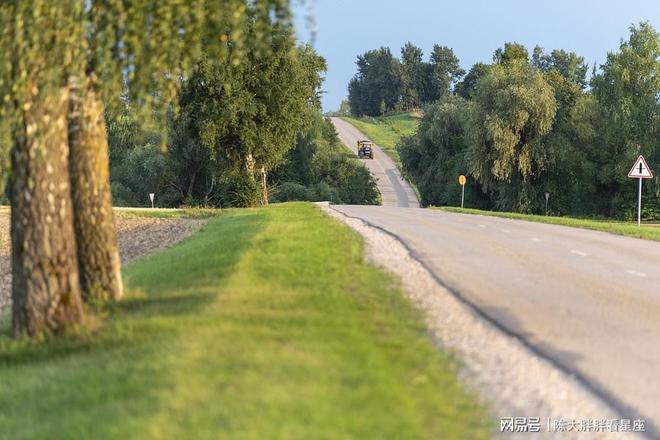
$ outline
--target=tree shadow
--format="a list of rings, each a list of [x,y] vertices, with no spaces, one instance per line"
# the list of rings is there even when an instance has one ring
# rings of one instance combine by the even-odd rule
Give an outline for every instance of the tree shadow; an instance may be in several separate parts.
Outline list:
[[[185,331],[185,327],[177,324],[177,320],[192,319],[215,300],[221,287],[232,274],[241,257],[251,246],[253,239],[264,227],[264,214],[258,211],[251,210],[230,215],[224,215],[210,222],[203,230],[180,243],[153,256],[133,262],[125,271],[126,298],[119,303],[104,305],[92,316],[97,325],[87,328],[75,329],[64,334],[33,339],[27,338],[13,339],[6,327],[0,335],[0,377],[3,367],[31,364],[47,363],[51,366],[59,360],[75,355],[92,357],[100,353],[117,348],[127,349],[142,344],[146,338],[156,339],[163,335],[170,337]],[[169,320],[167,325],[157,325],[164,320]],[[125,361],[133,362],[135,358]]]

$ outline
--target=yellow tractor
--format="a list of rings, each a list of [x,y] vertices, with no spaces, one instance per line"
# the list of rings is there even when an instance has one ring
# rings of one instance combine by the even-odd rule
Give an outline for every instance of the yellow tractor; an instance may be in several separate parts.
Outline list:
[[[358,157],[361,158],[367,158],[373,159],[373,144],[371,141],[365,140],[358,140],[357,143]]]

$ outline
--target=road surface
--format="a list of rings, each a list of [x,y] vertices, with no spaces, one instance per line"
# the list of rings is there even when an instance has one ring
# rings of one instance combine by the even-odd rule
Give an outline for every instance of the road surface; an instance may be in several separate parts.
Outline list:
[[[414,191],[406,181],[402,178],[398,169],[392,160],[377,146],[374,147],[374,159],[364,159],[362,160],[376,180],[378,188],[381,194],[383,206],[413,207],[419,207],[419,203]],[[340,139],[344,145],[357,155],[357,141],[369,139],[356,128],[347,122],[341,119],[332,117],[331,120],[334,125]]]
[[[437,210],[366,206],[332,206],[344,214],[362,219],[397,236],[426,267],[446,286],[507,332],[517,336],[533,349],[578,378],[612,404],[626,417],[643,419],[656,436],[660,422],[660,243],[593,231],[500,218],[450,213]],[[580,414],[566,414],[565,418],[579,418]]]

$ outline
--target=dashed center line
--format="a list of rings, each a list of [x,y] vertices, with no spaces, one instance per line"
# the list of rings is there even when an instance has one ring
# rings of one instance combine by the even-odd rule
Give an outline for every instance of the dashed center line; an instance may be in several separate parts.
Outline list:
[[[533,237],[532,240],[532,241],[536,242],[540,242],[542,241],[541,239],[537,237]]]
[[[478,227],[482,228],[486,228],[486,225],[482,224],[479,224]]]
[[[505,233],[510,233],[511,231],[507,229],[502,229],[502,232]]]
[[[625,271],[627,273],[634,276],[641,277],[647,277],[646,273],[641,272],[634,270],[630,269]]]
[[[588,254],[578,250],[571,250],[571,253],[579,256],[586,257]]]

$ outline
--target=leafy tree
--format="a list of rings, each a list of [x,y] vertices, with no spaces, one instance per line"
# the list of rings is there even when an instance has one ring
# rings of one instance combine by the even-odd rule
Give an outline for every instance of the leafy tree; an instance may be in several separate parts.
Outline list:
[[[246,193],[254,194],[257,198],[250,200],[242,197],[241,202],[249,206],[268,203],[267,173],[281,164],[286,152],[295,145],[296,136],[311,123],[312,116],[320,107],[318,91],[321,84],[321,74],[325,69],[325,61],[308,46],[295,48],[291,34],[283,29],[281,33],[273,35],[271,50],[266,54],[248,50],[244,62],[236,64],[217,63],[207,59],[201,62],[186,82],[181,93],[181,113],[175,122],[172,153],[181,187],[186,188],[186,198],[193,200],[207,200],[214,183],[221,174],[239,176],[232,183],[243,182],[246,186]],[[260,188],[258,195],[253,188]]]
[[[489,65],[481,63],[476,63],[471,68],[467,74],[463,78],[455,87],[455,93],[466,99],[472,99],[476,93],[477,85],[478,81],[488,73]]]
[[[287,153],[284,163],[271,174],[271,181],[276,187],[272,200],[276,202],[295,200],[322,201],[329,200],[337,203],[360,204],[377,204],[379,196],[375,181],[367,169],[350,153],[340,144],[332,122],[317,113],[312,126],[304,133],[299,136],[296,147]]]
[[[473,111],[473,104],[458,96],[448,95],[427,107],[416,134],[409,138],[401,139],[397,147],[403,166],[403,173],[416,183],[421,195],[422,205],[460,205],[460,188],[457,180],[459,175],[468,173],[470,169],[468,159],[468,133],[471,128],[471,115]],[[470,177],[466,189],[466,195],[472,207],[488,207],[488,200],[477,181]]]
[[[379,116],[385,111],[395,109],[400,102],[402,90],[402,84],[400,72],[400,63],[392,54],[389,48],[382,47],[378,49],[369,51],[359,56],[357,62],[358,72],[350,82],[348,88],[349,93],[348,97],[352,114],[359,115]]]
[[[519,43],[513,42],[506,42],[504,48],[498,48],[495,52],[493,56],[493,61],[498,64],[505,64],[516,61],[527,62],[529,61],[529,55],[528,51],[525,46]]]
[[[425,95],[425,65],[423,62],[423,50],[408,41],[401,50],[401,72],[402,94],[402,107],[408,110],[415,108],[419,108]]]
[[[460,61],[451,48],[435,44],[431,53],[429,67],[430,73],[430,89],[428,94],[425,98],[426,102],[434,101],[449,93],[453,85],[465,74],[464,70],[460,68]]]
[[[593,94],[598,103],[601,115],[598,130],[601,135],[602,151],[594,159],[600,170],[599,176],[601,197],[608,201],[607,214],[613,215],[622,210],[633,208],[635,188],[626,176],[632,163],[639,154],[643,154],[654,164],[660,164],[660,75],[660,40],[658,32],[647,22],[630,28],[630,38],[622,42],[618,52],[609,53],[606,61],[601,67],[601,72],[593,77],[591,84]],[[654,184],[646,184],[646,192],[648,196],[654,195],[656,199],[660,196],[660,182],[656,178]]]
[[[524,212],[533,211],[535,203],[540,203],[540,189],[534,183],[548,167],[549,161],[548,153],[542,139],[551,130],[557,107],[553,90],[539,71],[530,66],[524,58],[510,55],[509,49],[513,48],[513,53],[520,53],[517,47],[508,46],[502,56],[502,64],[493,65],[486,76],[479,82],[475,102],[474,124],[471,132],[470,153],[471,173],[487,191],[496,194],[498,207]]]
[[[586,75],[588,67],[584,62],[584,58],[577,55],[573,52],[568,52],[556,49],[549,54],[545,54],[543,50],[540,46],[535,46],[532,57],[532,64],[541,70],[547,72],[555,70],[568,80],[577,84],[583,89],[586,87]]]
[[[111,215],[110,192],[103,104],[111,105],[126,89],[135,103],[164,107],[176,94],[176,82],[187,73],[203,48],[220,58],[231,48],[236,55],[243,49],[245,23],[250,19],[257,23],[289,20],[289,2],[284,0],[266,0],[254,3],[235,0],[155,1],[142,0],[133,2],[118,0],[84,2],[71,0],[58,2],[36,0],[31,2],[1,2],[0,9],[1,48],[0,89],[2,117],[10,121],[13,147],[11,198],[12,204],[13,275],[13,328],[16,335],[58,331],[81,320],[81,282],[87,298],[118,298],[121,294],[121,282]],[[261,25],[250,41],[267,51],[269,44],[268,27]]]

